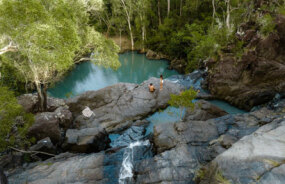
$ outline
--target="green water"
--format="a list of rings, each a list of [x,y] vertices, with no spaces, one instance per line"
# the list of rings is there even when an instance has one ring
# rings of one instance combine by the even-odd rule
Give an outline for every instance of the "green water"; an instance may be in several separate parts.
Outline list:
[[[68,95],[74,96],[90,90],[96,90],[121,82],[135,83],[139,84],[151,77],[158,77],[162,74],[166,78],[172,75],[179,74],[174,70],[167,70],[168,62],[165,60],[148,60],[144,54],[138,54],[135,52],[127,52],[119,55],[119,59],[121,63],[121,67],[116,71],[97,66],[90,62],[85,62],[78,65],[61,81],[55,84],[56,85],[48,90],[50,96],[60,98],[64,98]]]

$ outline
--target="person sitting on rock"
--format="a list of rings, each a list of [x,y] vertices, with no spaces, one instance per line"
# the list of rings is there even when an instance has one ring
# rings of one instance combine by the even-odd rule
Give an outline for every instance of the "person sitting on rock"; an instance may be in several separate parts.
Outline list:
[[[154,92],[155,90],[155,89],[152,83],[150,83],[149,86],[149,90],[150,92]]]

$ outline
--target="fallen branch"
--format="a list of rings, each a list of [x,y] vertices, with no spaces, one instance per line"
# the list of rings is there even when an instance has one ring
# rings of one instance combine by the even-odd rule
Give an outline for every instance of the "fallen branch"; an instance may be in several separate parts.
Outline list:
[[[76,61],[75,60],[75,64],[86,61],[90,61],[92,59],[89,57],[85,57],[80,59]]]
[[[54,157],[55,156],[57,156],[55,154],[45,153],[47,152],[35,151],[27,151],[18,149],[13,147],[8,147],[14,150],[19,152],[33,154],[33,153],[36,154],[42,154]]]
[[[17,52],[18,51],[17,46],[13,46],[11,41],[10,44],[5,47],[1,49],[0,50],[0,55],[1,55],[7,52]]]

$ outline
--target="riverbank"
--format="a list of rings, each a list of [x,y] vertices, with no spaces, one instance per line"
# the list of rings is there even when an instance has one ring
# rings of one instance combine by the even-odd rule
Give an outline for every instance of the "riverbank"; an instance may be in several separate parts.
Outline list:
[[[246,167],[249,172],[257,173],[256,178],[262,177],[264,172],[272,174],[270,181],[279,183],[280,177],[273,174],[279,172],[283,167],[283,156],[279,154],[278,159],[272,158],[269,152],[265,155],[259,154],[249,154],[261,167],[251,167],[252,162],[245,161],[234,169],[236,175],[231,175],[226,172],[232,169],[229,158],[227,164],[220,163],[221,158],[227,158],[232,154],[236,160],[246,157],[250,152],[245,150],[239,155],[233,154],[244,142],[248,143],[248,149],[255,153],[259,153],[258,145],[267,145],[266,139],[261,138],[261,142],[251,141],[255,134],[260,135],[266,130],[264,137],[272,139],[270,146],[266,146],[261,149],[269,150],[275,147],[283,149],[285,140],[283,131],[285,119],[284,115],[285,101],[281,101],[269,106],[250,113],[231,115],[205,101],[198,101],[194,111],[188,111],[182,121],[154,124],[150,134],[146,136],[146,130],[149,125],[148,116],[166,106],[170,94],[179,92],[184,87],[179,84],[165,80],[164,89],[153,94],[148,92],[147,85],[151,82],[159,86],[159,79],[153,78],[139,85],[122,83],[96,91],[91,91],[67,100],[49,99],[49,112],[40,113],[36,114],[36,122],[30,130],[30,135],[38,138],[38,143],[32,147],[36,151],[44,150],[57,156],[44,160],[48,157],[41,155],[37,156],[44,161],[23,164],[22,161],[13,168],[7,161],[16,155],[20,158],[25,155],[12,153],[5,158],[6,164],[4,168],[10,183],[70,183],[74,182],[87,183],[118,183],[122,181],[132,183],[154,183],[158,182],[187,183],[212,182],[216,178],[221,176],[227,181],[248,181],[239,169]],[[32,110],[34,105],[30,104],[36,96],[26,95],[19,101],[27,111]],[[84,117],[82,111],[88,106],[92,113],[90,117]],[[211,177],[216,167],[211,166],[215,163],[219,168],[219,173]],[[116,138],[110,139],[109,134],[118,134]],[[129,175],[124,175],[123,170],[128,170]],[[272,129],[274,134],[268,133]],[[262,172],[256,171],[262,168]],[[0,163],[4,163],[1,158]]]

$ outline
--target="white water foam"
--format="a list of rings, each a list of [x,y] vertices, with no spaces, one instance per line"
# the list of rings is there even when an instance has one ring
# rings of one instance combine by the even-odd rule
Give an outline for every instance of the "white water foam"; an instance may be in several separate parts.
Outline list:
[[[125,182],[127,179],[131,179],[133,176],[133,150],[135,147],[142,146],[146,146],[150,145],[149,139],[145,141],[138,141],[131,143],[130,144],[126,149],[123,156],[123,160],[122,165],[120,170],[119,179],[119,184],[125,184]]]

